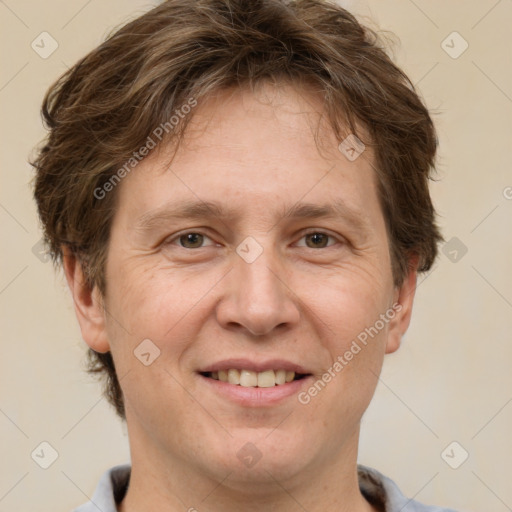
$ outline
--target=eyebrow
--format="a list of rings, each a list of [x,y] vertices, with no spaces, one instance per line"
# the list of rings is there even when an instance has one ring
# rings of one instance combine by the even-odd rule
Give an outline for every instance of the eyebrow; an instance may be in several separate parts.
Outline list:
[[[223,205],[216,201],[191,200],[193,201],[171,202],[143,214],[135,223],[135,229],[143,231],[148,231],[163,224],[168,224],[182,219],[195,220],[217,218],[222,221],[235,219],[240,216],[237,210],[227,205]],[[346,220],[359,230],[367,230],[369,226],[367,216],[349,206],[340,199],[331,203],[317,204],[300,202],[281,208],[277,215],[277,223],[283,219],[336,219],[341,218]]]

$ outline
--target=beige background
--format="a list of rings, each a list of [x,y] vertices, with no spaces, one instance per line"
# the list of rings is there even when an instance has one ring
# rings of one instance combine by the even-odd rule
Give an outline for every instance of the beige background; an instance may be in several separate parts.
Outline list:
[[[512,510],[512,370],[512,270],[512,156],[512,74],[511,1],[371,0],[344,2],[354,10],[397,34],[402,43],[395,56],[420,90],[430,108],[435,111],[440,140],[439,181],[431,187],[446,239],[458,238],[444,247],[436,266],[419,287],[412,326],[399,353],[388,357],[376,395],[363,421],[360,460],[392,477],[409,497],[467,511]],[[152,3],[134,0],[51,0],[40,2],[6,0],[0,2],[2,62],[0,84],[1,132],[1,168],[0,217],[3,241],[0,282],[1,327],[0,414],[0,511],[68,511],[89,499],[103,470],[129,459],[125,431],[100,395],[100,387],[82,371],[84,349],[61,273],[55,276],[52,265],[33,254],[40,235],[29,183],[32,175],[27,159],[32,147],[44,136],[38,112],[45,90],[64,70],[101,41],[110,29],[148,9]],[[32,461],[31,452],[46,440],[60,455],[46,471]],[[45,30],[59,43],[56,51],[44,60],[31,47],[31,42]],[[453,441],[460,443],[446,458],[454,465],[467,450],[469,457],[458,469],[451,469],[440,454]],[[457,31],[470,46],[457,58],[450,57],[462,49],[463,41],[451,32]],[[467,247],[466,255],[459,250],[454,263],[456,242]]]

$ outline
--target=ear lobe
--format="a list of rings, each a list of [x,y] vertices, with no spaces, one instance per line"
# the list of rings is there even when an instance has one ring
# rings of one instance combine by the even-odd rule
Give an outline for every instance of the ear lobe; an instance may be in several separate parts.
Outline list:
[[[106,332],[105,315],[101,295],[97,287],[91,288],[85,278],[84,272],[81,264],[66,246],[63,250],[63,263],[66,279],[73,298],[74,306],[81,330],[82,336],[89,347],[97,352],[104,353],[108,352],[110,348]]]
[[[406,332],[409,326],[412,314],[413,303],[416,289],[417,279],[417,267],[418,259],[416,256],[410,263],[409,271],[401,286],[396,288],[395,297],[395,301],[393,307],[396,313],[393,319],[389,321],[388,336],[385,353],[387,354],[395,352],[400,346],[402,337]]]

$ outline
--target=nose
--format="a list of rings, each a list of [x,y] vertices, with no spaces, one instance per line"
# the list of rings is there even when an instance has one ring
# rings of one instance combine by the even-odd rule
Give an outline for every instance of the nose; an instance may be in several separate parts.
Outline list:
[[[247,332],[253,335],[261,336],[272,333],[273,329],[289,327],[298,323],[300,316],[297,298],[289,284],[283,268],[276,259],[267,253],[271,252],[266,250],[254,261],[249,263],[234,253],[234,269],[227,275],[226,292],[217,308],[217,321],[226,329],[236,329]]]

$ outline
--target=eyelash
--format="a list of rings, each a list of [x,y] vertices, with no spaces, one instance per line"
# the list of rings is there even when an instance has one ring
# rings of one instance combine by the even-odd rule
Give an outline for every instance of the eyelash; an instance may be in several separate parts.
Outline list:
[[[178,241],[182,237],[190,234],[194,234],[201,235],[211,240],[209,236],[204,233],[200,231],[191,230],[179,233],[172,238],[164,242],[164,245],[174,245],[173,242]],[[324,235],[331,239],[336,240],[339,244],[343,241],[327,232],[320,230],[315,230],[313,229],[303,233],[299,240],[301,240],[309,235],[318,234]],[[332,244],[324,247],[317,248],[305,247],[313,250],[324,249],[331,247],[336,244]],[[195,248],[190,248],[179,246],[180,248],[190,250],[195,250],[205,248],[204,246],[199,247]]]

